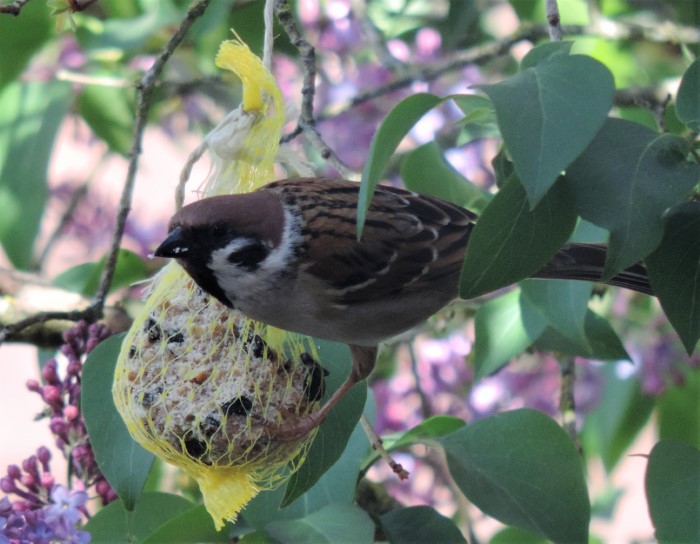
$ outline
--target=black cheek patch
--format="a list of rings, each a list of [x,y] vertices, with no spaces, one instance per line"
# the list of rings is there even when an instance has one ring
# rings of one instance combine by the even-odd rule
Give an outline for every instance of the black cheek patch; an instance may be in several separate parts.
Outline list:
[[[269,250],[260,242],[256,241],[229,254],[228,258],[228,262],[236,265],[249,271],[253,271],[257,269],[260,263],[267,257]]]

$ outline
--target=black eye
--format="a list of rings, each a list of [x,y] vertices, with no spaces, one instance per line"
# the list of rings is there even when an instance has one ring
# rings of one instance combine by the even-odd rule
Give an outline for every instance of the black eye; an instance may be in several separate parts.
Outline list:
[[[251,241],[251,243],[240,248],[230,253],[227,260],[232,264],[235,264],[250,271],[256,270],[261,261],[265,259],[268,253],[268,249],[259,241]]]

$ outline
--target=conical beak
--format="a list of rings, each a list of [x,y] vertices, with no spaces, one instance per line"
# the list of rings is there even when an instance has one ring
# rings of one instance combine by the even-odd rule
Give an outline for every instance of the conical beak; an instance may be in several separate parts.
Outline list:
[[[184,234],[180,226],[173,229],[155,251],[154,256],[166,258],[184,258],[190,250],[186,242]]]

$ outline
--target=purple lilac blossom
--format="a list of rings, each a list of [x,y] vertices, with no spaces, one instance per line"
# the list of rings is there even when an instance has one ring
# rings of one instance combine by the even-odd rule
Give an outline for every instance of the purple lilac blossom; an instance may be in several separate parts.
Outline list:
[[[70,462],[75,476],[82,481],[86,488],[94,486],[104,505],[116,499],[116,495],[104,478],[96,463],[85,425],[80,412],[80,392],[83,361],[86,355],[112,333],[104,325],[98,324],[89,325],[85,322],[79,322],[64,334],[65,343],[60,349],[60,353],[65,359],[65,370],[60,372],[57,358],[50,359],[45,365],[41,372],[44,385],[32,379],[27,384],[28,389],[40,395],[47,406],[44,413],[49,419],[49,427],[55,438],[55,445]],[[42,462],[46,474],[48,459],[44,462],[46,448],[40,448],[37,454],[23,463],[24,476],[21,478],[36,486],[41,479],[37,467],[37,460]],[[12,476],[8,467],[8,477]]]
[[[87,514],[85,506],[88,497],[85,491],[69,491],[63,486],[59,484],[54,486],[50,492],[50,499],[41,498],[41,506],[29,507],[27,501],[18,501],[13,504],[7,496],[0,500],[0,544],[52,544],[57,542],[71,544],[89,544],[92,535],[77,528]]]

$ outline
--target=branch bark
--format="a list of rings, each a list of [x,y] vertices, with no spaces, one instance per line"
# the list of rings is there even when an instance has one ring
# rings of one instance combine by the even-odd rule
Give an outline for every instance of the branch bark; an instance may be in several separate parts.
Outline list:
[[[23,7],[27,4],[29,0],[17,0],[9,4],[0,6],[0,13],[8,14],[14,16],[19,16]]]

